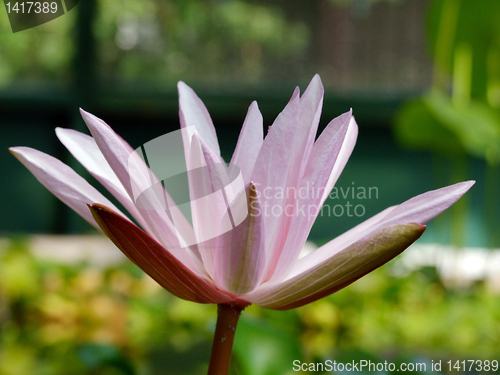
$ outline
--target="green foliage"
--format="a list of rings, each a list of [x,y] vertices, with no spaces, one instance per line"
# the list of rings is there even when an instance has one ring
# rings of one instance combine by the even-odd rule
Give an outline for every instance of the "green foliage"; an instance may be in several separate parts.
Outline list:
[[[397,117],[395,124],[395,132],[398,139],[405,145],[416,148],[424,148],[452,157],[460,153],[464,153],[482,158],[492,165],[497,165],[500,161],[500,101],[499,97],[500,77],[500,3],[496,1],[482,0],[475,1],[453,0],[435,0],[430,5],[427,28],[429,43],[434,59],[434,79],[432,91],[403,107]]]
[[[0,375],[111,374],[179,374],[204,373],[208,359],[211,335],[211,325],[215,320],[215,311],[209,306],[197,305],[176,299],[165,292],[152,280],[130,264],[103,269],[85,264],[70,266],[35,260],[28,250],[26,244],[14,243],[6,248],[0,248]],[[161,364],[164,357],[171,353],[191,353],[191,357],[169,358],[178,365],[167,372]],[[208,348],[204,357],[193,360],[193,347],[198,353],[200,346]]]
[[[251,82],[278,74],[286,78],[286,68],[302,61],[309,45],[310,31],[304,23],[290,20],[281,7],[249,1],[238,0],[220,1],[179,0],[157,1],[152,0],[138,1],[129,0],[120,2],[101,0],[98,17],[95,24],[95,34],[99,42],[100,72],[107,77],[115,79],[148,78],[171,80],[190,79],[201,81],[229,81],[236,79]]]
[[[381,2],[396,3],[404,1],[405,0],[331,0],[329,1],[337,5],[341,5],[346,6],[354,4],[365,4],[369,5]]]
[[[465,46],[471,50],[471,72],[472,76],[471,95],[482,100],[486,100],[488,96],[488,90],[491,85],[497,86],[500,72],[500,66],[494,62],[500,52],[500,24],[497,20],[500,16],[500,2],[487,0],[468,1],[464,0],[434,0],[429,10],[427,26],[427,33],[430,47],[435,59],[437,69],[443,69],[449,76],[453,75],[456,68],[456,55]]]
[[[468,178],[466,160],[466,156],[471,156],[485,160],[487,164],[485,175],[485,195],[483,201],[484,224],[490,246],[495,247],[499,246],[498,227],[498,178],[500,162],[500,22],[500,2],[487,0],[470,1],[464,0],[433,0],[430,5],[427,23],[427,34],[434,61],[434,75],[432,88],[429,92],[403,106],[395,119],[394,130],[395,137],[406,147],[431,150],[438,158],[452,160],[453,168],[456,172],[448,183],[458,182]],[[465,221],[466,208],[465,203],[462,199],[454,209],[452,241],[459,247],[465,244]]]
[[[13,242],[9,245],[0,244],[0,375],[55,375],[114,374],[177,375],[206,373],[215,322],[216,306],[195,304],[172,297],[130,263],[104,269],[88,264],[66,266],[33,258],[28,248],[30,243]],[[468,358],[494,359],[500,345],[500,301],[497,290],[480,283],[468,288],[448,289],[440,281],[435,269],[429,268],[398,278],[391,276],[390,265],[369,274],[352,285],[329,297],[298,309],[284,312],[266,310],[251,306],[244,311],[237,330],[232,373],[240,375],[293,374],[293,361],[316,362],[331,360],[345,363],[355,360],[388,361],[396,363],[444,361]]]
[[[300,341],[296,338],[299,333],[298,326],[299,321],[294,313],[286,312],[274,312],[274,314],[267,314],[266,318],[253,316],[249,313],[244,313],[238,325],[237,332],[234,348],[234,354],[243,374],[262,375],[284,374],[290,371],[292,362],[301,357],[301,350]],[[258,313],[260,309],[251,309]]]
[[[87,369],[91,371],[94,371],[105,368],[116,369],[116,372],[128,375],[133,375],[135,372],[126,357],[114,346],[102,344],[86,344],[81,346],[76,350],[79,358]]]
[[[76,18],[76,12],[71,12],[50,22],[28,30],[13,34],[10,27],[6,12],[2,10],[0,18],[0,87],[7,85],[16,80],[21,81],[44,80],[56,80],[60,82],[68,81],[70,77],[70,66],[74,51],[74,39],[73,28]]]
[[[500,113],[482,101],[473,99],[465,106],[456,107],[448,96],[439,91],[435,90],[421,98],[406,104],[397,116],[395,134],[402,143],[414,148],[428,148],[436,152],[449,156],[454,156],[465,153],[485,159],[492,163],[500,163]]]
[[[307,23],[291,18],[282,6],[242,0],[214,1],[186,0],[97,0],[97,16],[92,24],[97,53],[96,70],[100,76],[110,80],[150,79],[174,82],[180,79],[212,82],[216,80],[230,82],[235,79],[240,81],[254,83],[267,78],[281,77],[285,81],[289,79],[290,72],[307,71],[305,63],[310,42],[311,30]],[[76,46],[76,19],[79,6],[76,10],[45,24],[29,30],[12,34],[6,12],[1,12],[0,21],[0,88],[18,80],[56,81],[66,83],[74,77],[74,67],[75,47],[81,48],[84,55],[89,45]],[[306,76],[311,76],[316,72],[310,71]]]

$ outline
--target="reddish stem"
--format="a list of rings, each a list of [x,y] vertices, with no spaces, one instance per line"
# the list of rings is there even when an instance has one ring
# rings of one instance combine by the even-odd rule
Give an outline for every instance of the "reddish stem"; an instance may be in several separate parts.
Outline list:
[[[218,304],[218,314],[209,367],[207,375],[227,375],[229,372],[234,337],[237,325],[241,312],[245,308],[237,305],[227,304]]]

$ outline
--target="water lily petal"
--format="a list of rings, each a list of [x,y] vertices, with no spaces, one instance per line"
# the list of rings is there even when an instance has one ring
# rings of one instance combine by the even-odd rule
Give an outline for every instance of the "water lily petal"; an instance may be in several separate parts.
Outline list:
[[[329,258],[336,253],[342,248],[354,242],[359,238],[365,236],[374,231],[387,226],[412,222],[420,224],[424,224],[445,210],[458,200],[461,196],[467,192],[474,183],[474,181],[468,181],[459,183],[439,189],[427,192],[412,198],[397,206],[391,207],[385,210],[334,239],[308,255],[298,260],[291,272],[287,277],[292,277],[300,273],[304,272],[308,269],[317,265]]]
[[[167,203],[170,198],[143,160],[145,160],[144,155],[137,155],[131,147],[108,126],[105,122],[89,113],[81,110],[81,114],[102,154],[129,195],[135,202],[138,209],[154,236],[171,252],[191,269],[198,272],[200,264],[196,263],[197,249],[185,246],[185,240],[182,236],[183,230],[177,230],[167,213]],[[144,192],[140,197],[144,198],[144,203],[138,204],[138,197],[135,196],[137,191]],[[180,228],[182,215],[176,215],[180,218],[176,228]],[[188,228],[189,224],[185,220],[183,224]]]
[[[198,132],[208,145],[216,154],[220,155],[220,150],[214,126],[208,111],[203,103],[192,89],[183,82],[182,81],[178,83],[179,100],[179,112],[181,127],[186,128],[194,126]]]
[[[220,250],[220,235],[232,229],[231,223],[227,215],[228,208],[223,193],[223,188],[226,184],[227,173],[224,166],[210,151],[203,139],[194,132],[190,145],[190,152],[187,160],[190,195],[191,199],[190,204],[197,247],[201,256],[205,268],[210,277],[214,278],[214,260]]]
[[[241,130],[237,144],[231,160],[230,164],[237,166],[241,170],[245,183],[250,181],[257,157],[263,142],[263,119],[258,107],[257,102],[254,101],[250,106]]]
[[[129,195],[133,197],[132,190],[131,177],[128,170],[128,162],[129,156],[133,153],[133,149],[102,120],[95,116],[81,109],[80,108],[80,113],[91,133],[102,154]],[[143,179],[149,182],[149,176],[146,171]]]
[[[239,196],[230,205],[232,213],[242,210],[238,206],[242,204],[246,206],[245,210],[248,214],[244,220],[232,230],[222,236],[223,240],[220,253],[215,264],[215,279],[216,285],[220,285],[223,289],[238,295],[248,293],[254,290],[261,282],[265,267],[265,231],[263,219],[261,212],[262,210],[255,186],[250,182],[246,192],[243,190]]]
[[[220,291],[206,281],[201,279],[168,251],[146,233],[132,223],[123,219],[112,210],[102,205],[94,204],[90,208],[94,217],[104,232],[126,256],[163,287],[173,294],[184,299],[200,303],[226,303],[230,302],[247,304]]]
[[[56,128],[56,133],[59,139],[71,153],[89,172],[95,178],[108,190],[113,194],[124,207],[139,223],[147,232],[149,229],[148,225],[130,198],[126,191],[102,154],[99,149],[93,138],[85,134],[72,129]]]
[[[389,225],[406,222],[426,223],[438,215],[452,205],[466,193],[475,183],[475,181],[466,181],[424,193],[408,200],[391,211],[382,225]]]
[[[285,215],[291,216],[292,220],[284,248],[286,252],[279,259],[278,264],[270,282],[280,282],[290,271],[297,259],[321,207],[323,192],[335,167],[339,163],[338,158],[344,143],[349,126],[351,124],[352,112],[350,111],[332,120],[324,130],[316,142],[308,161],[306,169],[299,188],[294,191],[295,205],[285,206]]]
[[[354,117],[351,117],[349,125],[345,139],[327,183],[325,186],[325,188],[322,199],[320,200],[319,204],[321,207],[327,198],[338,179],[351,155],[355,145],[357,139],[358,131],[358,127]]]
[[[312,149],[319,121],[323,99],[323,88],[320,78],[316,75],[300,99],[296,90],[292,98],[270,129],[259,154],[252,178],[261,192],[270,191],[272,198],[263,200],[263,206],[271,209],[265,214],[266,228],[270,230],[266,243],[269,255],[265,279],[272,278],[285,245],[286,235],[290,228],[292,216],[274,213],[277,209],[283,212],[286,207],[295,203],[295,197],[288,195],[288,189],[297,189],[300,185],[300,180],[306,168],[307,160]]]
[[[425,226],[413,223],[401,224],[385,227],[357,241],[316,266],[300,274],[273,287],[263,288],[245,297],[248,301],[265,308],[283,310],[299,307],[340,290],[363,276],[384,264],[399,254],[420,237],[425,230]]]
[[[276,265],[279,253],[274,251],[275,247],[281,249],[286,238],[286,231],[279,230],[281,226],[282,215],[273,213],[277,209],[281,210],[285,202],[285,196],[291,163],[293,159],[293,150],[294,139],[298,130],[297,120],[300,106],[299,89],[297,88],[286,107],[278,116],[265,138],[257,159],[252,176],[252,180],[255,184],[264,209],[263,214],[267,236],[266,237],[267,264],[265,273],[269,275]]]
[[[117,212],[120,212],[112,203],[72,169],[61,161],[49,155],[34,149],[27,147],[11,147],[10,151],[37,179],[43,185],[54,195],[80,215],[88,222],[99,230],[101,230],[93,218],[87,206],[92,203],[101,203],[110,207]],[[126,215],[119,213],[124,217]]]
[[[300,179],[304,174],[317,132],[323,104],[324,89],[320,77],[316,73],[306,90],[300,99],[300,105],[299,124],[306,124],[302,125],[305,129],[304,150],[302,156],[299,152],[297,157],[302,160],[299,175]]]

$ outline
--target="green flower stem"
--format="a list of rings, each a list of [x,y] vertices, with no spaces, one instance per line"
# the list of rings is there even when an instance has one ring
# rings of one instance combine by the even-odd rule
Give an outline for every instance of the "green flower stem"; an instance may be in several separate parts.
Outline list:
[[[218,304],[218,314],[216,326],[208,372],[208,375],[227,375],[229,371],[234,338],[238,321],[243,307],[237,305],[227,304]]]

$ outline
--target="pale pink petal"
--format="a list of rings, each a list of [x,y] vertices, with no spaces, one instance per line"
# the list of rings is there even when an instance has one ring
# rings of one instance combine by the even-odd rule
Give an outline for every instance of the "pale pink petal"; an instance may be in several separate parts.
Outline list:
[[[381,228],[396,224],[412,223],[424,224],[441,213],[458,200],[461,196],[467,192],[474,183],[474,181],[467,181],[428,192],[412,198],[397,206],[391,207],[344,233],[303,258],[299,259],[290,274],[286,277],[289,278],[306,271],[308,269],[316,266],[338,252],[343,248],[353,243],[359,238],[363,237]]]
[[[287,106],[276,120],[264,142],[256,163],[253,179],[262,193],[266,189],[271,190],[272,199],[263,200],[264,209],[267,205],[271,209],[284,211],[286,207],[295,204],[295,198],[287,193],[287,189],[297,189],[300,185],[300,180],[306,168],[306,162],[311,151],[320,117],[323,95],[323,87],[317,74],[311,82],[302,98],[296,98],[297,90]],[[266,215],[266,229],[269,228],[269,234],[266,244],[269,255],[265,279],[269,279],[273,274],[283,251],[287,233],[290,229],[292,217],[288,215],[277,214],[271,211]],[[274,173],[278,176],[269,179],[270,174]],[[266,148],[270,148],[272,152],[266,152]],[[287,148],[285,152],[281,152],[283,148]],[[269,158],[266,163],[264,157]],[[282,181],[275,181],[280,177]]]
[[[339,164],[338,157],[343,146],[352,116],[351,112],[347,112],[331,121],[317,140],[307,163],[307,167],[298,189],[294,191],[295,204],[286,207],[285,214],[291,216],[292,222],[285,244],[283,253],[279,260],[271,282],[281,281],[289,272],[295,263],[306,240],[313,224],[322,206],[321,200],[325,189],[335,165]]]
[[[84,120],[101,152],[107,161],[109,165],[129,195],[133,197],[132,186],[128,169],[128,162],[129,156],[133,153],[133,149],[120,137],[102,120],[80,108],[80,112]],[[149,176],[146,171],[143,179],[147,181],[149,180]]]
[[[167,213],[167,202],[170,198],[161,185],[144,162],[144,155],[137,155],[131,147],[108,126],[105,122],[89,113],[81,110],[81,114],[102,154],[129,195],[134,201],[151,232],[168,250],[192,270],[198,272],[200,266],[196,261],[196,249],[186,246],[181,234],[177,231]],[[145,200],[138,205],[136,191],[145,192],[140,196]]]
[[[280,213],[276,214],[273,210],[281,210],[285,202],[285,195],[293,155],[294,150],[292,146],[298,129],[299,99],[299,89],[297,88],[286,107],[278,116],[274,123],[270,128],[258,155],[252,176],[252,180],[255,184],[263,207],[263,215],[266,231],[267,274],[275,267],[279,253],[275,252],[275,248],[281,249],[286,238],[286,231],[280,230],[283,217]]]
[[[263,287],[255,292],[246,296],[245,299],[264,308],[283,310],[299,307],[340,290],[363,276],[389,261],[403,251],[421,236],[425,229],[425,226],[413,223],[385,227],[358,240],[335,255],[314,267],[290,279],[271,287]]]
[[[355,145],[357,139],[358,131],[358,127],[354,118],[355,117],[351,117],[348,130],[341,150],[337,158],[337,161],[331,173],[328,181],[325,187],[325,191],[321,200],[319,204],[321,207],[327,198],[338,179],[351,155]]]
[[[113,194],[124,207],[139,223],[147,232],[149,228],[147,224],[111,168],[99,149],[93,138],[87,135],[71,129],[56,128],[56,133],[59,139],[71,153],[89,172],[95,178],[108,190]]]
[[[219,257],[215,263],[215,280],[216,284],[225,290],[238,295],[248,293],[254,290],[261,282],[265,266],[265,229],[263,225],[260,202],[254,185],[250,182],[247,192],[241,191],[241,200],[236,198],[231,206],[231,212],[233,213],[239,209],[238,205],[241,203],[247,206],[245,210],[248,214],[244,220],[232,230],[222,236],[223,241],[221,245],[221,250]]]
[[[214,260],[220,250],[220,235],[231,229],[231,224],[227,215],[227,206],[220,186],[224,186],[224,181],[220,182],[217,168],[215,164],[219,166],[222,164],[217,161],[210,158],[210,152],[204,152],[209,148],[198,135],[198,133],[194,133],[190,145],[190,152],[187,162],[190,196],[191,199],[190,204],[197,247],[201,256],[205,268],[210,277],[214,278]]]
[[[88,208],[87,204],[100,203],[110,207],[117,212],[120,212],[113,204],[72,169],[68,166],[57,159],[40,151],[27,147],[11,147],[10,151],[37,179],[43,185],[53,194],[76,212],[92,225],[100,230],[99,226],[95,222]],[[125,216],[121,212],[120,215]]]
[[[186,128],[194,126],[198,132],[211,149],[217,154],[220,155],[220,151],[215,129],[211,119],[209,113],[203,103],[192,89],[183,82],[178,82],[179,102],[179,112],[181,127]]]
[[[263,142],[263,119],[258,107],[257,102],[253,102],[250,106],[241,130],[237,144],[231,160],[231,165],[235,165],[241,170],[245,183],[249,183],[257,157]]]
[[[218,290],[212,285],[200,278],[181,262],[146,233],[132,223],[125,220],[108,208],[102,205],[93,205],[91,209],[94,216],[104,232],[124,254],[163,287],[173,294],[184,299],[200,303],[231,303],[243,305],[249,304]]]
[[[308,134],[306,133],[304,152],[301,157],[301,164],[299,176],[302,177],[308,162],[307,161],[311,152],[317,132],[323,103],[324,89],[320,78],[318,74],[316,74],[307,88],[300,100],[300,111],[299,124],[304,124],[305,128],[308,128]]]
[[[394,209],[380,225],[390,225],[407,222],[413,222],[423,224],[434,218],[452,205],[466,193],[475,183],[475,181],[466,181],[424,193],[408,200]]]

